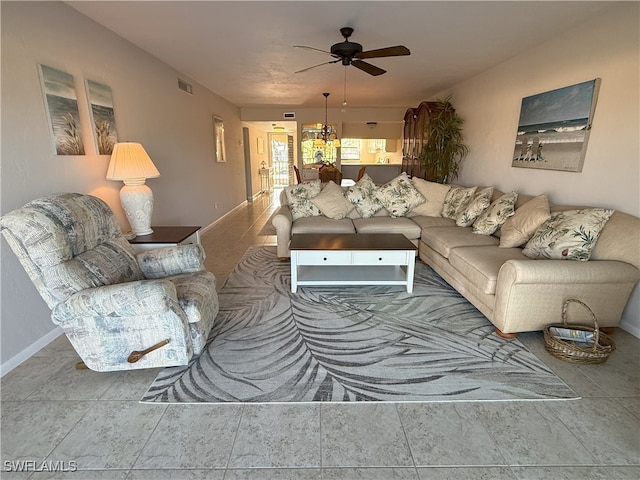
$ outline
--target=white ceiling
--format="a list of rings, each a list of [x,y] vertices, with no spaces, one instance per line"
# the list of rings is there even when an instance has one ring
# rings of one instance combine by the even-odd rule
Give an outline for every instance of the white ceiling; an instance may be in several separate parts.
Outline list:
[[[328,106],[339,106],[343,99],[345,68],[347,76],[346,97],[349,107],[411,107],[456,84],[575,26],[614,6],[614,2],[524,1],[507,2],[459,1],[325,1],[73,1],[66,3],[239,107],[264,107],[268,106],[317,107],[325,105],[321,92],[331,92]],[[324,50],[343,40],[338,29],[349,25],[356,30],[349,40],[363,44],[364,51],[402,44],[411,50],[411,56],[371,59],[367,61],[388,71],[374,78],[352,66],[344,67],[339,63],[326,65],[298,74],[294,72],[332,59],[329,55],[292,46],[305,45]],[[535,76],[536,66],[531,64],[531,73]]]

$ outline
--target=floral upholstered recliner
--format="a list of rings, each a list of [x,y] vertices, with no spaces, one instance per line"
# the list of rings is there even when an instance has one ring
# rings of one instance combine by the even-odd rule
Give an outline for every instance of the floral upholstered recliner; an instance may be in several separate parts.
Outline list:
[[[52,321],[60,326],[87,367],[97,371],[121,370],[167,366],[186,365],[193,356],[201,354],[219,307],[214,275],[204,269],[204,251],[200,245],[187,245],[154,249],[137,255],[122,234],[113,213],[106,203],[94,196],[75,193],[61,193],[34,200],[0,218],[0,229],[41,295],[52,311]]]

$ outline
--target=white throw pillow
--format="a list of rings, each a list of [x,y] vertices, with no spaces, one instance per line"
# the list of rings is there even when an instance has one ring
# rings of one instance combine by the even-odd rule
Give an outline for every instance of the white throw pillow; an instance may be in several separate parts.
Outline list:
[[[523,254],[530,258],[539,259],[563,259],[583,261],[589,260],[593,248],[602,230],[615,210],[609,209],[595,208],[589,209],[573,210],[554,212],[536,231],[523,250]]]
[[[413,177],[411,181],[420,194],[425,198],[425,202],[413,208],[412,214],[436,217],[441,217],[444,201],[448,192],[452,186],[428,181],[415,177]]]
[[[491,205],[473,224],[473,233],[485,235],[491,235],[499,229],[514,213],[515,206],[518,196],[517,192],[511,192],[503,195],[494,201]]]
[[[448,218],[456,220],[458,216],[467,206],[472,200],[478,187],[452,187],[447,194],[443,204],[442,217]]]
[[[466,227],[471,226],[475,221],[484,211],[488,209],[491,203],[491,198],[493,194],[493,187],[488,187],[475,194],[475,196],[465,209],[459,214],[456,220],[456,226]]]
[[[354,209],[354,205],[345,198],[343,189],[331,180],[316,197],[311,198],[311,202],[317,207],[318,207],[322,214],[329,218],[336,219],[343,219]]]
[[[389,213],[391,217],[400,217],[405,216],[415,207],[425,202],[425,198],[420,193],[414,186],[406,173],[403,173],[377,189],[376,194],[378,199]]]
[[[515,210],[514,215],[507,220],[501,228],[500,243],[500,248],[509,248],[518,247],[525,244],[532,236],[538,228],[549,218],[550,214],[548,199],[546,194],[541,194],[525,203]]]
[[[295,220],[299,218],[322,215],[320,211],[310,200],[321,192],[321,183],[319,179],[310,182],[306,182],[286,187],[285,191],[292,215],[292,219]]]
[[[377,188],[375,184],[366,172],[364,175],[354,186],[348,187],[347,191],[345,194],[346,199],[355,206],[355,209],[362,218],[369,218],[375,215],[375,213],[382,209],[383,207],[376,195]]]

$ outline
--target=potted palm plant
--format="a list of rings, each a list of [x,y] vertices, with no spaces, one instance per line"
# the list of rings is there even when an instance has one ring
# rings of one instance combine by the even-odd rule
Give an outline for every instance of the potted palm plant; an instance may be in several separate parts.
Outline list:
[[[444,99],[439,99],[435,101],[434,113],[429,118],[425,130],[425,140],[421,156],[422,165],[425,170],[427,180],[442,183],[448,183],[457,178],[459,166],[468,152],[468,147],[463,143],[462,131],[463,119],[455,111],[450,101],[451,95]]]

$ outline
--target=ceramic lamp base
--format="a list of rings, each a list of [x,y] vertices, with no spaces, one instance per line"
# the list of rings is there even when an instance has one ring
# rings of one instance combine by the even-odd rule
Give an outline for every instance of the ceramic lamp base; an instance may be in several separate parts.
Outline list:
[[[137,236],[150,234],[154,231],[151,228],[151,220],[153,208],[153,195],[151,190],[146,184],[141,184],[129,185],[125,184],[120,191],[120,199],[128,220],[133,232]]]

